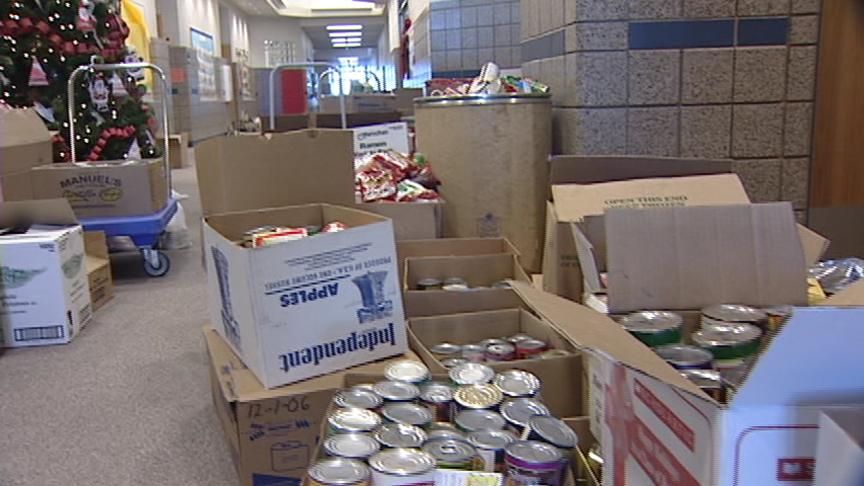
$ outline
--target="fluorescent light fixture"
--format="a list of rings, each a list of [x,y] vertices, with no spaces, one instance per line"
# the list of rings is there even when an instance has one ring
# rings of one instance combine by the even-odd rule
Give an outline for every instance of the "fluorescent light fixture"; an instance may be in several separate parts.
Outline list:
[[[329,25],[325,28],[329,31],[358,31],[363,29],[363,26],[359,24],[337,24],[333,25]]]
[[[361,46],[360,42],[355,44],[334,44],[333,47],[336,48],[350,48],[361,47]]]
[[[335,38],[358,38],[363,36],[362,32],[329,32],[329,36],[335,40]]]

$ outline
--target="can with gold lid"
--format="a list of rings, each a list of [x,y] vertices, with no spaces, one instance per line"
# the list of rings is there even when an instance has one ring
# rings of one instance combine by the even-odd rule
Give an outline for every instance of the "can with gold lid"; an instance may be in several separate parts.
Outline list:
[[[310,485],[315,486],[368,486],[370,483],[370,470],[363,462],[354,459],[338,458],[330,458],[316,462],[308,471],[308,480]]]
[[[454,401],[458,410],[475,409],[493,409],[499,405],[503,399],[503,394],[500,389],[490,384],[484,384],[482,385],[467,385],[461,386],[454,392]]]

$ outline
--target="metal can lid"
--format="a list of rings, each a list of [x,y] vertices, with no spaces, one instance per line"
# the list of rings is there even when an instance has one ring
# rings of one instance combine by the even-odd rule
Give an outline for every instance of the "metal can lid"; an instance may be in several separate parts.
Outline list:
[[[547,347],[547,343],[544,341],[531,338],[517,342],[516,345],[517,348],[523,350],[535,350],[542,349]]]
[[[478,363],[465,363],[450,370],[449,375],[451,380],[455,383],[461,385],[474,385],[485,384],[491,382],[495,375],[495,371],[491,367]]]
[[[330,455],[346,458],[365,459],[376,453],[380,449],[380,445],[371,435],[363,433],[345,433],[332,435],[325,440],[323,446],[326,452]]]
[[[451,370],[464,364],[468,363],[468,360],[461,358],[451,358],[440,361],[443,367]]]
[[[473,410],[465,410],[457,414],[454,419],[457,426],[466,431],[493,430],[499,430],[504,428],[506,424],[505,419],[499,413],[489,410],[479,409]]]
[[[503,339],[497,338],[489,338],[487,339],[481,340],[478,344],[482,347],[487,348],[492,345],[501,344],[507,344],[507,341]]]
[[[508,343],[504,343],[494,344],[487,346],[487,353],[492,355],[499,356],[504,356],[513,355],[516,351],[516,347],[512,344]]]
[[[407,447],[419,447],[428,439],[425,431],[419,427],[411,425],[396,423],[383,424],[375,430],[373,434],[375,439],[383,446],[396,448]]]
[[[767,318],[767,314],[763,311],[757,308],[750,306],[734,304],[720,304],[709,306],[702,309],[701,313],[705,316],[714,319],[726,322],[730,322],[753,323],[761,321]]]
[[[528,422],[528,426],[532,432],[536,433],[541,439],[559,448],[566,449],[574,449],[578,444],[578,435],[563,421],[555,417],[538,415],[530,418]]]
[[[457,430],[443,429],[430,430],[432,431],[427,432],[428,440],[446,439],[467,440],[465,435]]]
[[[511,287],[510,283],[506,280],[502,280],[500,281],[494,282],[491,286],[491,288],[496,289],[510,289]]]
[[[775,317],[787,318],[792,316],[794,312],[794,306],[790,305],[781,305],[777,306],[773,306],[761,309],[768,315]]]
[[[454,391],[452,387],[443,383],[433,382],[425,385],[420,388],[420,397],[424,402],[433,403],[444,403],[452,401],[454,396]]]
[[[476,409],[485,409],[493,407],[502,402],[503,394],[498,388],[493,385],[487,384],[481,385],[464,385],[459,387],[454,394],[454,401],[459,405],[465,408]]]
[[[463,356],[472,354],[472,353],[476,355],[481,354],[485,354],[486,347],[478,344],[468,344],[461,347],[463,348],[461,350]]]
[[[359,408],[343,408],[333,412],[328,419],[329,424],[334,428],[347,431],[360,432],[369,431],[381,424],[381,417],[373,411]]]
[[[495,450],[503,450],[509,444],[519,439],[513,433],[505,430],[484,429],[472,432],[467,436],[468,441],[478,449]]]
[[[631,313],[620,320],[620,324],[629,332],[648,333],[658,333],[680,328],[683,324],[683,319],[679,314],[666,311],[643,311]]]
[[[505,451],[508,456],[521,462],[531,464],[548,464],[557,463],[562,460],[563,454],[558,448],[540,441],[522,440],[511,443],[505,447]]]
[[[429,349],[433,354],[445,356],[454,355],[460,354],[462,350],[462,346],[453,343],[445,342],[434,345]]]
[[[728,324],[713,324],[710,326],[702,328],[691,335],[693,342],[702,347],[732,347],[750,343],[760,338],[762,334],[762,330],[753,325],[745,323],[732,323]]]
[[[369,466],[373,469],[385,474],[399,476],[412,476],[426,473],[434,469],[437,463],[434,457],[423,451],[415,449],[401,448],[395,448],[382,451],[371,457],[369,461]]]
[[[536,415],[550,415],[549,409],[538,400],[531,398],[516,398],[508,400],[501,404],[500,412],[503,417],[509,422],[523,427],[527,425],[530,418]]]
[[[385,369],[384,374],[387,379],[391,381],[414,383],[420,383],[428,380],[430,375],[429,370],[423,363],[415,360],[400,360],[388,365]]]
[[[369,468],[364,464],[356,459],[336,458],[332,458],[319,461],[312,466],[308,472],[309,477],[320,484],[335,485],[349,485],[367,481],[370,475]]]
[[[392,401],[410,401],[416,399],[419,395],[419,388],[415,385],[411,383],[395,381],[383,381],[375,384],[373,388],[375,392],[385,400]]]
[[[442,285],[442,280],[435,278],[423,278],[417,282],[419,287],[436,287]]]
[[[408,425],[425,425],[432,421],[433,417],[431,411],[426,407],[410,403],[401,402],[399,403],[393,403],[385,405],[381,410],[381,415],[386,419],[392,422],[400,423]]]
[[[681,375],[683,376],[701,388],[721,388],[723,385],[722,377],[719,371],[713,370],[691,369],[680,371]]]
[[[342,390],[335,395],[333,401],[336,406],[343,408],[356,407],[356,408],[373,409],[380,407],[383,401],[381,397],[371,390],[359,388],[354,388],[346,390]]]
[[[493,382],[496,387],[505,395],[511,397],[526,397],[535,395],[541,386],[541,382],[537,376],[529,372],[522,370],[507,370],[496,375]]]
[[[442,286],[442,290],[446,291],[455,292],[463,292],[472,290],[465,284],[446,284]]]
[[[658,355],[674,367],[679,368],[696,367],[710,363],[713,359],[713,355],[709,352],[701,348],[695,346],[679,344],[671,344],[657,347],[653,349]]]
[[[461,285],[466,287],[468,286],[468,282],[463,278],[459,277],[449,277],[444,279],[443,284],[446,285]]]
[[[446,463],[455,463],[469,461],[478,455],[474,446],[464,440],[456,439],[435,439],[437,440],[428,441],[423,445],[422,450],[432,455],[438,461]]]

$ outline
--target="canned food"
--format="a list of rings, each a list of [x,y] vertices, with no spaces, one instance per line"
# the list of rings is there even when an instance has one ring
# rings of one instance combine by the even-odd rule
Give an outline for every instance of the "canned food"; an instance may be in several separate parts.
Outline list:
[[[523,431],[532,417],[536,415],[550,415],[549,409],[538,400],[531,398],[517,398],[507,400],[501,404],[500,413],[511,426],[519,433]]]
[[[571,451],[578,446],[578,436],[565,422],[555,417],[537,415],[530,418],[524,433],[524,438],[528,440],[534,440],[546,442],[560,449]]]
[[[370,435],[365,433],[346,433],[342,434],[335,434],[324,440],[323,447],[326,453],[331,456],[353,459],[360,459],[365,460],[379,451],[380,445],[378,441]]]
[[[372,383],[364,383],[362,384],[358,384],[353,386],[348,389],[352,390],[365,390],[374,392],[374,384]]]
[[[724,385],[719,371],[712,370],[690,369],[679,371],[683,376],[698,386],[702,391],[715,400],[722,403],[724,399]]]
[[[435,429],[427,432],[427,441],[439,439],[446,439],[467,440],[466,436],[461,432],[457,430],[443,429]]]
[[[449,277],[444,279],[443,284],[446,285],[459,285],[467,287],[469,286],[467,281],[463,278],[459,277]]]
[[[380,445],[387,448],[413,448],[420,447],[427,439],[427,435],[425,431],[418,427],[410,425],[395,423],[389,423],[380,426],[374,431],[373,436]]]
[[[431,353],[435,355],[438,359],[443,359],[461,356],[462,350],[462,346],[456,344],[450,343],[445,342],[445,343],[436,344],[430,348]]]
[[[432,486],[434,482],[436,459],[429,454],[417,449],[396,448],[382,451],[370,458],[369,463],[372,473],[372,483],[376,486]]]
[[[478,343],[479,345],[484,347],[484,349],[490,347],[488,346],[503,344],[507,344],[507,341],[503,339],[495,338],[490,338],[482,340]]]
[[[551,359],[564,357],[568,357],[572,354],[566,350],[560,349],[553,349],[540,353],[532,358],[537,359]]]
[[[371,390],[356,388],[345,390],[339,392],[334,396],[333,403],[340,408],[360,408],[374,410],[382,405],[383,399]]]
[[[520,341],[515,344],[517,356],[518,359],[529,359],[547,350],[548,346],[546,342],[532,338]]]
[[[337,410],[330,414],[327,420],[332,433],[370,432],[381,424],[381,417],[373,411],[359,408],[343,408]]]
[[[458,413],[454,418],[454,422],[459,429],[466,432],[474,432],[484,430],[500,430],[504,428],[506,424],[505,419],[498,413],[490,410],[480,409],[465,410]]]
[[[657,347],[653,351],[675,368],[680,370],[687,369],[712,369],[713,355],[704,349],[695,346],[680,344],[671,344]]]
[[[724,324],[714,323],[692,334],[691,339],[698,346],[710,352],[714,356],[715,366],[719,369],[740,366],[747,357],[753,355],[758,350],[762,331],[756,326],[744,323],[738,324]]]
[[[467,438],[468,442],[474,446],[484,462],[484,470],[488,472],[506,473],[505,456],[505,447],[518,439],[510,431],[486,429],[488,430],[480,430],[470,433]]]
[[[527,334],[521,333],[519,333],[504,339],[508,342],[514,345],[521,341],[527,340],[534,339],[533,337]]]
[[[453,369],[469,362],[470,361],[462,358],[452,358],[446,359],[441,361],[441,365],[445,368],[449,369]],[[485,352],[484,355],[485,357]]]
[[[664,311],[642,311],[632,313],[621,319],[620,324],[632,335],[648,346],[653,347],[680,342],[683,323],[682,317],[676,313]]]
[[[461,284],[446,284],[441,288],[445,291],[454,292],[465,292],[471,290],[467,285]]]
[[[423,406],[412,403],[400,402],[386,404],[382,407],[380,412],[382,417],[391,422],[424,427],[433,421],[433,414],[429,409]]]
[[[511,287],[508,281],[504,280],[494,282],[491,286],[492,289],[510,289]]]
[[[454,394],[454,401],[459,410],[472,409],[491,409],[499,405],[503,399],[503,394],[498,388],[490,384],[484,384],[482,385],[464,385],[459,387]]]
[[[417,281],[417,289],[425,291],[426,290],[441,290],[443,285],[442,280],[435,278],[425,278]]]
[[[462,346],[461,354],[464,359],[470,362],[480,363],[485,362],[486,358],[486,347],[478,344],[470,344]]]
[[[474,446],[464,440],[448,439],[439,439],[430,441],[423,445],[422,450],[430,454],[436,459],[437,467],[444,469],[451,469],[472,471],[477,470],[482,471],[484,466],[482,458],[478,454]]]
[[[792,316],[794,312],[794,307],[790,305],[784,305],[780,306],[775,306],[763,309],[763,311],[768,315],[768,331],[775,332],[782,328],[785,324]]]
[[[387,366],[384,372],[385,378],[391,381],[418,384],[429,380],[430,376],[429,369],[421,362],[413,360],[399,360]]]
[[[357,486],[370,484],[370,469],[363,463],[355,459],[335,458],[320,460],[312,466],[308,471],[309,484],[313,486]]]
[[[420,392],[418,387],[411,383],[395,381],[383,381],[375,384],[373,387],[374,392],[380,396],[386,402],[405,402],[412,401],[418,398]]]
[[[420,388],[420,398],[424,405],[429,408],[433,415],[435,420],[441,422],[447,422],[451,419],[454,391],[451,386],[441,383],[430,383]]]
[[[521,370],[507,370],[496,375],[494,379],[493,383],[505,396],[513,398],[524,397],[532,397],[536,396],[540,389],[541,383],[537,376],[529,372]]]
[[[768,315],[763,311],[757,308],[745,305],[731,304],[720,304],[703,308],[701,312],[702,316],[701,322],[703,328],[714,325],[723,325],[737,323],[744,323],[753,325],[763,330],[767,330],[768,326]]]
[[[449,375],[450,379],[457,385],[477,385],[490,383],[495,375],[495,371],[488,366],[477,363],[465,363],[450,370]]]
[[[505,462],[507,469],[507,486],[539,485],[560,486],[563,469],[563,456],[559,449],[549,444],[537,441],[517,441],[507,445],[505,449]]]
[[[493,344],[486,347],[486,360],[494,362],[501,362],[512,361],[516,359],[516,347],[509,343],[505,343],[501,344]]]

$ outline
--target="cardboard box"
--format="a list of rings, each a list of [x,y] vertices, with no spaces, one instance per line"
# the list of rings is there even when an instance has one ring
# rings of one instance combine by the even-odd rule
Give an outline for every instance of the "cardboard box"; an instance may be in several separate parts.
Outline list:
[[[11,228],[23,222],[30,222],[35,226],[23,234],[0,234],[0,271],[4,283],[0,288],[0,329],[5,347],[14,348],[69,343],[89,321],[92,314],[87,277],[84,267],[85,254],[83,232],[67,202],[62,200],[40,200],[6,203],[0,207],[0,227]]]
[[[184,133],[170,135],[169,140],[169,155],[170,165],[172,169],[180,169],[191,166],[191,157],[189,151],[189,132],[182,132]]]
[[[345,109],[346,113],[388,113],[397,111],[396,106],[397,99],[395,95],[378,93],[374,94],[365,94],[351,94],[345,96]],[[319,107],[321,113],[330,114],[336,114],[340,113],[340,102],[338,96],[323,96],[319,98]]]
[[[53,162],[53,154],[51,134],[33,109],[19,109],[1,108],[0,113],[0,170],[0,201],[13,201],[28,200],[33,198],[29,170],[35,167]]]
[[[341,117],[338,113],[315,113],[296,115],[280,115],[275,118],[275,130],[270,130],[269,113],[262,117],[264,131],[277,133],[315,128],[342,129]],[[347,128],[361,127],[379,124],[398,122],[402,120],[402,114],[396,111],[380,113],[346,113],[346,120]]]
[[[576,226],[590,216],[602,215],[605,210],[615,208],[644,208],[738,205],[750,202],[739,179],[731,172],[731,161],[663,158],[624,157],[557,156],[550,160],[551,201],[547,205],[546,235],[543,266],[543,282],[545,290],[578,302],[583,302],[583,276],[577,246]],[[798,230],[804,247],[806,262],[816,262],[827,246],[827,240],[799,225]],[[596,251],[604,255],[603,247]]]
[[[821,486],[843,486],[864,484],[864,408],[857,407],[827,410],[822,413],[819,420],[819,429],[816,454],[814,484]]]
[[[397,242],[397,252],[400,262],[400,275],[402,275],[401,269],[404,265],[404,260],[408,258],[421,257],[456,256],[466,256],[500,254],[507,254],[519,256],[519,252],[507,238],[447,238],[445,239],[429,239]]]
[[[353,209],[327,205],[307,205],[209,216],[204,219],[204,236],[211,318],[218,331],[267,387],[279,386],[405,352],[408,346],[398,277],[392,223],[385,218]],[[292,227],[314,225],[321,226],[333,221],[340,221],[349,226],[346,230],[261,248],[244,248],[237,244],[247,230],[267,224]]]
[[[362,203],[358,205],[360,209],[387,217],[393,220],[396,241],[411,240],[420,240],[440,238],[442,233],[444,201],[431,201],[429,202],[406,202],[402,203],[388,202]]]
[[[42,199],[59,198],[66,198],[79,218],[130,216],[153,214],[164,208],[167,201],[169,189],[166,184],[164,162],[160,159],[148,159],[143,161],[106,163],[83,168],[72,164],[55,164],[38,167],[31,171],[34,197]]]
[[[266,389],[215,331],[206,326],[203,331],[210,361],[211,392],[216,412],[223,427],[242,486],[253,486],[263,484],[299,484],[314,454],[326,410],[335,392],[342,388],[345,372],[337,372],[291,385],[270,390]],[[385,360],[349,369],[353,373],[374,373],[380,375],[391,360]],[[407,354],[393,359],[417,359],[413,354]]]
[[[399,88],[394,91],[396,98],[396,102],[395,109],[406,116],[410,116],[414,114],[414,98],[424,97],[424,90],[421,88]]]
[[[353,137],[351,131],[333,130],[304,130],[287,133],[252,136],[220,137],[208,140],[196,146],[196,167],[203,213],[205,216],[218,213],[251,210],[317,202],[348,206],[354,206]]]
[[[92,310],[96,312],[114,297],[114,288],[105,233],[100,231],[84,232],[85,264],[88,280]]]

